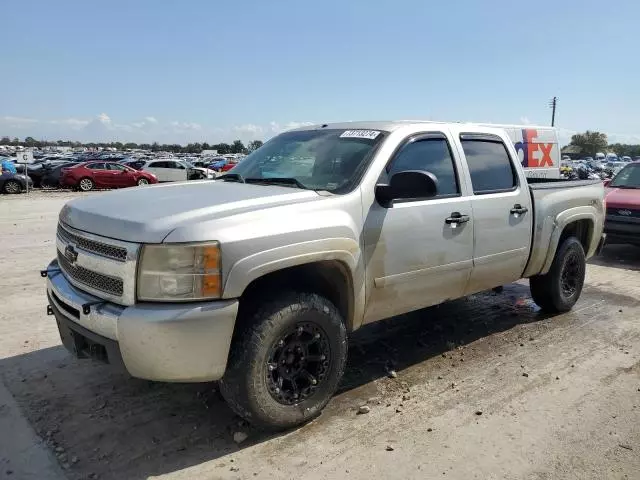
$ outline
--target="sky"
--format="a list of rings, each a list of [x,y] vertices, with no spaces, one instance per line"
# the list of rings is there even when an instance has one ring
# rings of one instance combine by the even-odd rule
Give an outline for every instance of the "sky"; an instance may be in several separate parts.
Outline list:
[[[231,1],[197,0],[168,1],[150,0],[3,0],[0,69],[0,135],[86,141],[123,141],[172,143],[264,140],[284,130],[309,123],[360,120],[414,119],[548,125],[551,119],[550,98],[558,96],[556,123],[564,143],[576,131],[597,130],[608,134],[611,142],[640,143],[640,64],[638,60],[640,0],[543,0],[520,2],[501,0],[413,0]]]

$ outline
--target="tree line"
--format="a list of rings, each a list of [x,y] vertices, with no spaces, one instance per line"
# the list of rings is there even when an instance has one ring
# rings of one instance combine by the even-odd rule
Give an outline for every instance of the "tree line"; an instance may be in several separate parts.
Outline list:
[[[220,155],[235,153],[240,154],[249,153],[263,145],[262,140],[255,140],[250,142],[245,146],[241,140],[236,140],[230,144],[226,143],[210,144],[206,142],[200,143],[190,143],[186,145],[174,144],[160,144],[156,142],[149,144],[145,143],[141,144],[130,142],[126,143],[118,142],[83,143],[75,141],[39,141],[32,137],[27,137],[21,141],[18,137],[11,138],[4,135],[0,140],[0,145],[21,146],[32,148],[37,148],[54,146],[78,148],[82,147],[89,148],[114,148],[119,151],[138,149],[149,150],[154,152],[163,151],[177,153],[186,153],[197,154],[205,150],[217,150]],[[570,145],[580,148],[580,155],[594,157],[596,153],[614,152],[619,156],[640,156],[640,144],[609,144],[607,134],[589,130],[583,133],[579,133],[572,136]]]
[[[254,140],[250,142],[245,146],[241,140],[236,140],[230,144],[226,143],[210,144],[206,142],[200,143],[190,143],[186,145],[174,144],[160,144],[156,142],[149,144],[144,143],[140,144],[132,142],[123,143],[123,142],[96,142],[85,143],[74,141],[65,141],[61,140],[55,141],[39,141],[32,137],[27,137],[21,141],[18,137],[11,138],[7,136],[3,136],[0,140],[0,145],[15,146],[21,146],[29,148],[55,147],[90,148],[94,149],[99,148],[113,148],[120,151],[137,149],[148,150],[155,152],[189,153],[196,154],[200,153],[204,150],[217,150],[219,154],[247,154],[263,145],[262,140]]]
[[[625,156],[633,157],[640,156],[640,145],[636,144],[609,144],[607,135],[601,132],[593,131],[588,131],[571,136],[570,146],[579,147],[581,156],[588,156],[595,157],[596,153],[607,153],[612,152],[616,154],[620,157]]]

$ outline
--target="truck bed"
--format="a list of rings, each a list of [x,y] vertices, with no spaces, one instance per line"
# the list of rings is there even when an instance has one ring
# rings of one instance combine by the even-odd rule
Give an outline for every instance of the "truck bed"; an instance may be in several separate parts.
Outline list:
[[[564,179],[542,178],[527,178],[527,182],[532,190],[550,189],[559,188],[572,188],[603,183],[603,181],[594,179],[592,180],[568,180]]]
[[[587,180],[569,181],[561,179],[527,179],[533,204],[533,227],[530,257],[523,276],[527,277],[546,272],[550,266],[550,260],[555,252],[554,242],[560,234],[560,228],[576,218],[593,222],[593,232],[601,232],[603,227],[604,209],[604,186],[602,180]],[[600,238],[594,234],[584,250],[588,259],[595,254]]]

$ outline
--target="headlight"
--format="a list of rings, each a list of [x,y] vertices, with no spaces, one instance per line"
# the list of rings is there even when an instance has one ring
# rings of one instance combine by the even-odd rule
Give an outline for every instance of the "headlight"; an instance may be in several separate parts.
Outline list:
[[[138,273],[137,291],[139,301],[186,301],[219,298],[221,294],[222,280],[221,275],[221,255],[218,241],[204,244],[181,244],[147,245],[143,247]]]

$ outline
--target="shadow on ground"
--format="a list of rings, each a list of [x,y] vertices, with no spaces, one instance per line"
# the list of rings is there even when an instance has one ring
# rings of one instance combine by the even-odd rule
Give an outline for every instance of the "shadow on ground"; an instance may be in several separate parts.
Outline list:
[[[640,270],[640,248],[632,245],[606,245],[602,252],[599,256],[591,258],[588,263],[593,265],[604,266],[629,270]]]
[[[38,433],[58,455],[70,478],[142,478],[171,472],[219,458],[252,444],[263,442],[271,437],[252,429],[230,411],[220,397],[214,384],[161,384],[134,379],[112,372],[108,365],[72,359],[62,347],[54,347],[2,360],[0,366],[6,384]],[[494,333],[509,329],[519,324],[534,322],[543,319],[530,299],[527,285],[511,284],[501,294],[485,293],[373,324],[359,330],[350,339],[348,367],[338,395],[332,401],[332,412],[340,411],[340,403],[348,404],[366,399],[366,388],[358,388],[389,374],[389,369],[402,370],[457,347]],[[233,434],[240,431],[250,434],[250,438],[239,446],[233,441]]]

